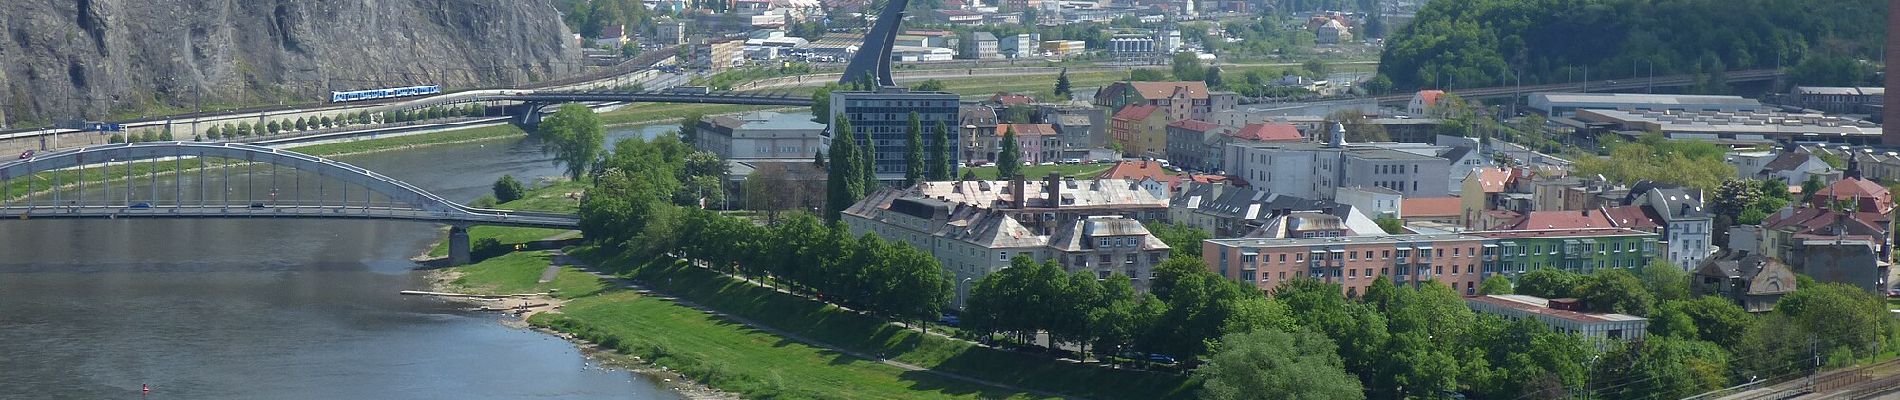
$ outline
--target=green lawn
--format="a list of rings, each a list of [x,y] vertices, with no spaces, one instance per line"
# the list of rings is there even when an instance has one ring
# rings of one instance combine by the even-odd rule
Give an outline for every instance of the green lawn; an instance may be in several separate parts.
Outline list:
[[[782,109],[787,107],[706,104],[643,103],[638,103],[600,114],[601,121],[607,125],[642,124],[648,123],[677,124],[678,120],[690,114],[712,115],[761,110]]]
[[[387,138],[312,145],[288,148],[292,150],[311,155],[324,156],[411,147],[446,143],[525,136],[526,132],[513,125],[502,125]]]
[[[1078,179],[1092,179],[1113,166],[1113,164],[1075,164],[1071,165],[1060,164],[1047,166],[1039,165],[1022,167],[1023,174],[1026,179],[1042,179],[1052,172],[1058,173],[1066,177],[1074,177]],[[974,172],[978,179],[997,180],[998,168],[995,166],[984,166],[986,167],[965,168],[964,170]]]
[[[579,200],[566,198],[566,193],[583,191],[586,184],[563,180],[547,187],[530,190],[524,198],[497,205],[495,209],[565,213],[578,213]],[[497,226],[476,226],[470,228],[470,239],[495,238],[505,245],[511,245],[542,240],[568,231],[560,229]],[[447,241],[438,242],[428,255],[432,257],[442,257],[448,255]]]
[[[529,252],[516,252],[453,269],[464,274],[453,282],[452,292],[480,294],[513,294],[555,291],[557,297],[566,298],[584,297],[601,292],[609,287],[605,282],[585,272],[572,268],[563,268],[552,282],[538,283],[541,274],[550,263],[551,251],[533,251]]]
[[[767,289],[677,262],[638,262],[624,258],[604,259],[585,247],[572,252],[596,264],[626,267],[625,275],[652,285],[664,292],[822,342],[868,354],[892,354],[894,359],[915,365],[1001,383],[1095,399],[1145,399],[1189,397],[1197,384],[1182,376],[1077,365],[1041,357],[982,348],[963,341],[923,334],[820,302]],[[614,328],[626,341],[645,337],[633,327],[617,326],[632,323],[591,320],[585,324]],[[573,313],[572,319],[586,319],[587,314]],[[731,361],[723,356],[710,359]]]

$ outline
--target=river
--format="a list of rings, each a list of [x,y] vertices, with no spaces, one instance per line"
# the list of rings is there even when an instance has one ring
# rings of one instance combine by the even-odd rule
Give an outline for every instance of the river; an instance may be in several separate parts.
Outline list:
[[[132,398],[149,383],[149,399],[251,398],[676,399],[681,397],[645,376],[595,364],[569,343],[546,334],[503,326],[500,314],[467,311],[466,306],[396,293],[426,285],[411,258],[440,236],[438,225],[380,220],[174,220],[0,221],[0,368],[0,398]],[[449,145],[338,158],[460,201],[469,201],[489,192],[490,183],[504,173],[532,182],[561,173],[537,147],[524,139]],[[610,140],[664,132],[667,125],[610,129]]]

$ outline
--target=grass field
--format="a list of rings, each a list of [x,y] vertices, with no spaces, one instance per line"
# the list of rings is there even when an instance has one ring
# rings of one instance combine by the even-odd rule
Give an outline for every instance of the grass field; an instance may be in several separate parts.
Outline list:
[[[630,105],[611,111],[600,114],[600,118],[605,125],[644,124],[648,123],[669,124],[677,124],[679,119],[691,114],[711,115],[761,110],[783,109],[787,107],[768,106],[728,105],[706,104],[639,103]]]
[[[515,126],[505,124],[501,125],[424,134],[376,139],[301,146],[288,149],[312,155],[324,156],[386,150],[449,143],[525,136],[526,132]]]
[[[1040,165],[1023,167],[1022,172],[1026,179],[1038,179],[1046,177],[1049,173],[1054,172],[1066,177],[1074,177],[1080,179],[1091,179],[1112,167],[1114,164],[1060,164],[1047,166]],[[997,180],[998,169],[995,165],[982,167],[967,168],[963,170],[973,172],[978,179],[989,180]]]
[[[559,298],[578,298],[602,292],[609,287],[605,282],[585,272],[571,268],[563,268],[552,282],[538,283],[541,273],[550,263],[551,251],[512,252],[511,253],[454,269],[462,274],[447,290],[451,292],[481,294],[510,294],[552,292]]]
[[[641,262],[624,258],[604,258],[589,249],[577,249],[574,253],[597,264],[624,267],[623,275],[646,283],[673,295],[818,341],[867,354],[889,354],[891,358],[911,364],[1000,383],[1096,399],[1135,399],[1180,398],[1192,393],[1194,384],[1183,376],[1083,366],[1042,357],[994,350],[934,335],[927,335],[813,300],[768,289],[678,262]],[[640,340],[637,327],[617,327],[624,340]],[[583,323],[604,327],[618,324],[595,320]],[[587,314],[571,313],[571,319],[583,318]]]
[[[531,190],[521,199],[494,206],[498,209],[525,211],[536,211],[562,213],[578,213],[579,200],[567,198],[566,193],[583,191],[586,184],[563,180],[546,187]],[[470,240],[478,240],[482,238],[495,238],[505,245],[511,245],[542,240],[567,231],[559,229],[493,226],[476,226],[469,229]],[[448,254],[447,241],[441,241],[434,246],[428,254],[432,257],[442,257]]]

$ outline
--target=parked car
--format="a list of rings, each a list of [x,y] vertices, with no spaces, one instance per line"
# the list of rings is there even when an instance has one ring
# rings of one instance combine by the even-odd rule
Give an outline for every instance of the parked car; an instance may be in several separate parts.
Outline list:
[[[129,209],[149,209],[153,207],[151,203],[147,202],[138,202],[140,203],[135,203],[127,207]]]
[[[1077,158],[1068,158],[1060,161],[1061,164],[1082,164],[1084,160]]]

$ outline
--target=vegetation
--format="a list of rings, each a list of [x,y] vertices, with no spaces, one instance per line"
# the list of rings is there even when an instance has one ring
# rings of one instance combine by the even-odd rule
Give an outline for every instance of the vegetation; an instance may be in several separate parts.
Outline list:
[[[905,162],[906,168],[905,175],[906,179],[905,187],[914,185],[925,180],[926,166],[925,167],[926,156],[924,150],[923,128],[917,112],[910,112],[907,128]]]
[[[1416,13],[1416,20],[1389,36],[1379,70],[1400,88],[1441,87],[1454,83],[1464,87],[1489,86],[1520,79],[1525,85],[1578,81],[1587,74],[1591,79],[1613,79],[1695,73],[1718,78],[1716,71],[1765,68],[1814,63],[1813,70],[1833,71],[1841,68],[1819,65],[1840,65],[1856,58],[1870,59],[1878,54],[1886,12],[1884,3],[1843,0],[1745,0],[1726,2],[1683,0],[1606,0],[1587,3],[1549,0],[1476,0],[1430,2]],[[1713,91],[1723,85],[1719,82],[1703,82],[1700,91]],[[1828,82],[1855,81],[1851,79],[1821,79]],[[1855,71],[1848,77],[1866,77]]]
[[[831,222],[839,221],[839,213],[862,198],[866,193],[866,188],[863,184],[863,169],[859,165],[864,159],[857,154],[858,143],[850,123],[843,113],[838,113],[831,126],[835,136],[830,147],[830,160],[826,163],[828,170],[825,220]]]
[[[1374,220],[1375,222],[1381,229],[1384,233],[1391,234],[1404,234],[1406,231],[1402,220],[1388,216],[1382,216]]]
[[[1365,394],[1358,380],[1345,372],[1332,340],[1320,334],[1304,330],[1290,333],[1274,329],[1267,329],[1239,334],[1231,334],[1221,339],[1221,344],[1208,363],[1194,372],[1205,381],[1200,397],[1204,399],[1226,400],[1233,399],[1326,399],[1349,400],[1365,399]]]
[[[1000,179],[1011,179],[1023,176],[1021,157],[1022,153],[1014,127],[1007,128],[1001,139],[996,162],[997,172]]]
[[[605,139],[605,134],[601,122],[591,109],[577,103],[563,104],[555,113],[542,120],[537,132],[542,138],[544,150],[553,154],[557,163],[564,166],[567,176],[574,180],[579,180],[599,155]]]
[[[1170,257],[1189,257],[1199,259],[1202,253],[1202,241],[1212,239],[1212,234],[1205,230],[1177,222],[1165,223],[1150,223],[1145,224],[1151,234],[1161,240],[1171,248]]]
[[[1724,163],[1725,148],[1714,144],[1695,140],[1670,140],[1657,133],[1651,133],[1634,142],[1626,142],[1612,139],[1607,141],[1609,157],[1585,157],[1577,160],[1576,167],[1580,175],[1600,174],[1613,182],[1633,183],[1642,179],[1706,190],[1715,190],[1722,183],[1735,175],[1734,167]]]
[[[510,175],[504,175],[494,183],[492,189],[493,195],[499,203],[503,203],[512,202],[521,198],[525,195],[526,190],[522,184]]]
[[[538,283],[542,271],[552,262],[552,254],[548,251],[532,251],[528,252],[514,252],[486,259],[471,265],[453,268],[461,275],[452,282],[449,290],[461,293],[492,294],[497,295],[531,293],[550,293],[559,298],[579,298],[602,292],[608,288],[605,282],[585,272],[569,267],[562,268],[554,280],[546,283]]]

